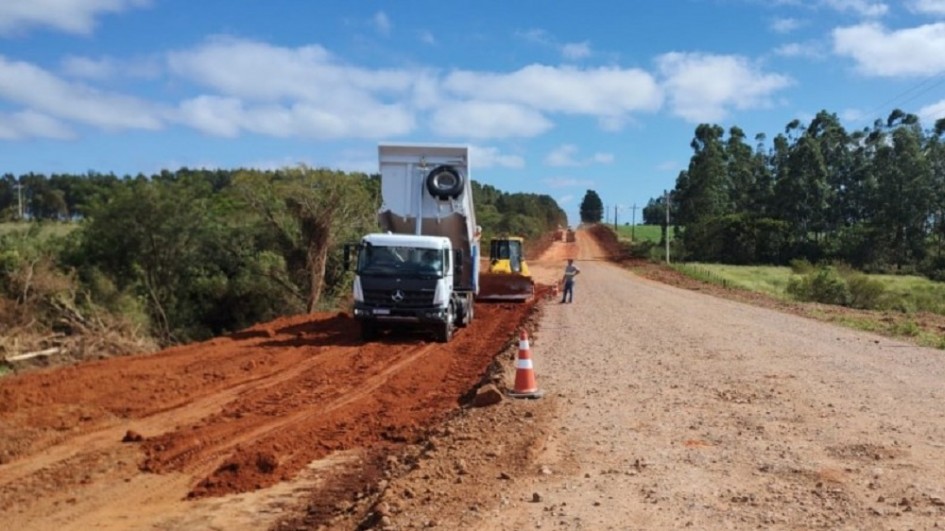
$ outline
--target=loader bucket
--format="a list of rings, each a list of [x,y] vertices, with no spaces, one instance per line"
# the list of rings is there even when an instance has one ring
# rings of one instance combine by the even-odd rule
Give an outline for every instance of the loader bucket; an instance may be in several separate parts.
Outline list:
[[[534,281],[529,277],[515,274],[487,273],[480,273],[479,284],[479,291],[476,298],[482,301],[528,301],[534,296]]]

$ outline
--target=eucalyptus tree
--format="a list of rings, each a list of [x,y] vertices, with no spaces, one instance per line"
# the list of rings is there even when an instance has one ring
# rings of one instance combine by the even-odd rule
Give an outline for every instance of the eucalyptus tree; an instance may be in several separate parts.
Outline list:
[[[679,223],[687,227],[731,212],[730,188],[726,165],[726,154],[722,139],[724,131],[719,125],[700,124],[696,129],[695,135],[690,145],[694,152],[690,159],[688,169],[681,173],[677,181],[675,198],[679,203]]]
[[[926,254],[925,242],[932,210],[932,171],[923,148],[923,134],[917,116],[896,109],[889,115],[884,127],[885,135],[884,142],[880,143],[874,158],[877,181],[877,196],[874,204],[876,215],[874,222],[877,229],[882,228],[880,242],[887,262],[901,269],[904,265],[921,261]]]
[[[938,119],[928,137],[925,152],[927,153],[930,169],[931,201],[930,223],[931,227],[931,243],[934,254],[935,263],[933,268],[941,280],[945,280],[945,140],[945,118]]]
[[[821,249],[810,243],[818,241],[826,227],[827,200],[828,194],[827,169],[821,152],[814,138],[808,134],[801,134],[793,145],[776,144],[776,148],[787,151],[784,153],[778,153],[779,163],[775,185],[775,208],[778,218],[789,224],[792,241],[798,247],[798,251],[810,259],[820,259]]]
[[[752,149],[746,142],[746,136],[743,130],[736,126],[732,126],[729,131],[729,136],[725,144],[725,159],[726,177],[721,185],[726,188],[728,195],[729,210],[737,213],[756,214],[756,204],[754,195],[756,191],[756,180],[757,176]]]
[[[823,188],[826,196],[822,198],[826,206],[822,221],[825,235],[829,237],[834,235],[847,224],[852,215],[854,201],[851,196],[857,185],[853,162],[853,152],[850,138],[836,115],[823,110],[817,114],[805,131],[815,142],[821,154],[826,175],[826,182]]]
[[[773,170],[770,161],[770,155],[766,149],[765,142],[767,136],[763,133],[758,133],[755,137],[756,145],[750,161],[752,176],[752,189],[750,193],[750,211],[758,215],[766,218],[771,216],[771,206],[773,198],[774,180]]]

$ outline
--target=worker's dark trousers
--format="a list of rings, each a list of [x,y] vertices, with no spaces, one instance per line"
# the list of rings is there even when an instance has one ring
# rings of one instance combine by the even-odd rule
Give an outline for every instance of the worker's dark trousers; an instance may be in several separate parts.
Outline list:
[[[564,283],[564,287],[563,296],[561,302],[571,302],[573,299],[573,287],[574,283],[571,281],[567,281]]]

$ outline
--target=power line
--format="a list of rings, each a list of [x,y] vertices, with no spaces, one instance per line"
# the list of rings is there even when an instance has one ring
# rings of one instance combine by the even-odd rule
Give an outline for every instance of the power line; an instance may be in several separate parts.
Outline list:
[[[896,102],[899,101],[897,107],[914,100],[920,96],[945,83],[945,71],[936,75],[928,77],[923,80],[904,90],[867,112],[859,121],[868,120],[872,120],[874,115],[884,111],[893,107]],[[918,90],[918,92],[905,99],[901,99]],[[934,83],[930,86],[922,88],[929,83]]]

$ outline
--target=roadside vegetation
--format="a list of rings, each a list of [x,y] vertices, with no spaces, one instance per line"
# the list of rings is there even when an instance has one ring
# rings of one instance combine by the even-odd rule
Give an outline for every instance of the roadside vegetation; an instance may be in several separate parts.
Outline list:
[[[907,340],[922,346],[945,349],[945,283],[934,281],[919,275],[868,274],[841,264],[814,264],[798,259],[788,266],[740,265],[692,262],[666,264],[661,258],[653,259],[653,241],[637,239],[633,244],[622,233],[614,233],[612,225],[598,224],[592,230],[610,249],[616,260],[641,276],[680,287],[698,290],[722,297],[789,312],[849,327]]]
[[[135,352],[227,334],[278,316],[321,310],[337,311],[348,307],[352,274],[343,269],[342,245],[378,228],[379,176],[302,167],[273,170],[181,170],[149,176],[119,177],[106,174],[2,177],[0,184],[0,302],[0,356],[51,349],[79,357]],[[486,236],[509,232],[536,241],[566,221],[566,216],[551,197],[532,194],[511,194],[473,182],[478,218]],[[14,184],[24,183],[20,197]]]
[[[816,264],[843,263],[854,269],[871,273],[916,274],[935,280],[945,280],[945,117],[924,129],[917,116],[894,109],[887,118],[861,130],[847,132],[836,115],[821,110],[807,125],[795,119],[769,142],[764,134],[756,134],[754,147],[743,130],[736,126],[727,130],[712,124],[699,125],[691,142],[693,152],[687,168],[678,174],[674,188],[666,195],[651,200],[643,210],[644,224],[665,226],[668,206],[672,227],[671,255],[677,261],[747,265],[788,265],[799,259]]]

